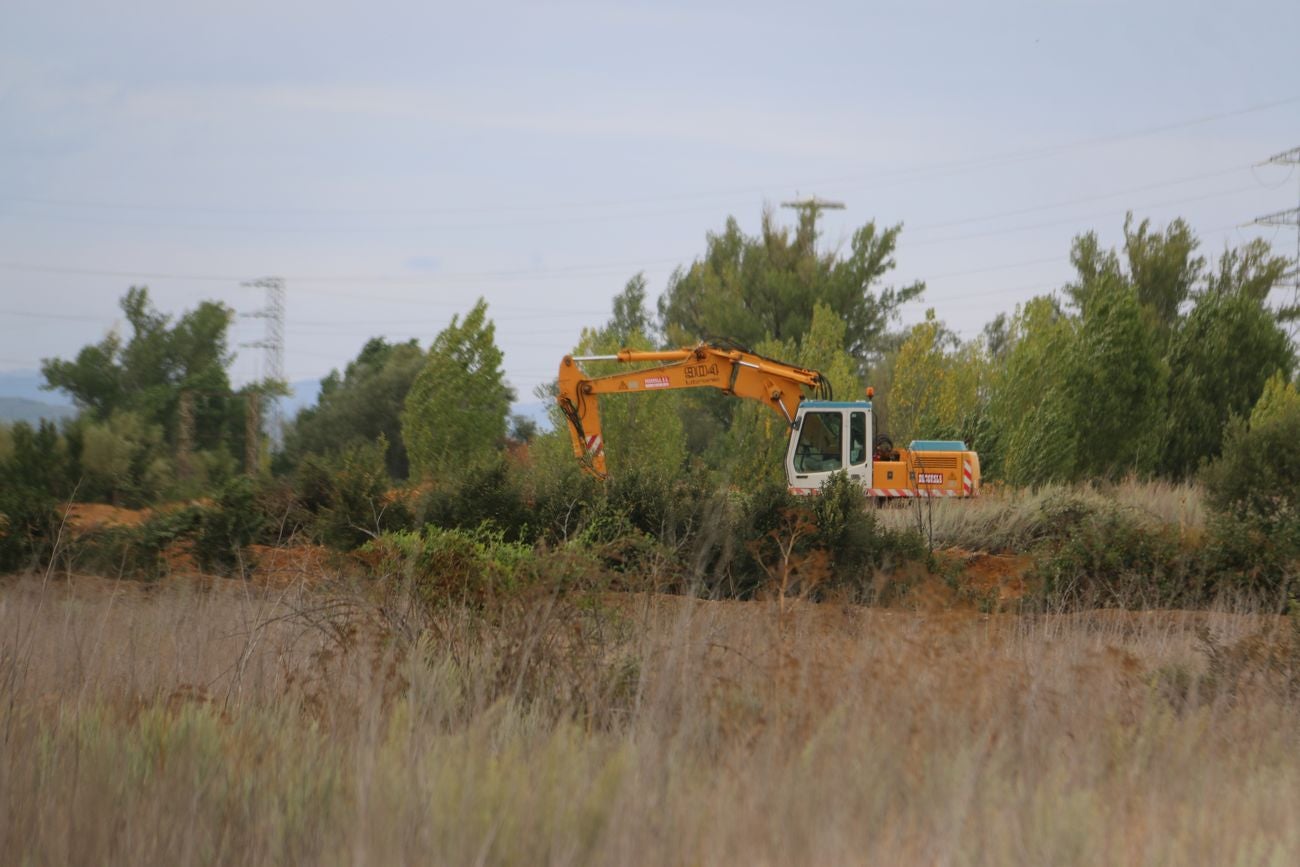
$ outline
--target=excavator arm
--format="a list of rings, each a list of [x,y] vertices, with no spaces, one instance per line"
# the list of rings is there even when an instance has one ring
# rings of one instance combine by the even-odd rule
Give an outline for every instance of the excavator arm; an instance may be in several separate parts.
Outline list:
[[[786,424],[792,427],[805,387],[824,399],[831,398],[829,382],[817,371],[796,367],[740,348],[706,343],[692,348],[658,351],[621,350],[617,354],[579,357],[565,356],[560,365],[558,383],[558,403],[566,418],[575,454],[594,475],[603,478],[607,476],[599,411],[599,396],[606,394],[629,394],[686,388],[713,387],[733,396],[759,401],[774,410]],[[654,366],[589,378],[578,363],[590,361],[635,364],[659,362]]]

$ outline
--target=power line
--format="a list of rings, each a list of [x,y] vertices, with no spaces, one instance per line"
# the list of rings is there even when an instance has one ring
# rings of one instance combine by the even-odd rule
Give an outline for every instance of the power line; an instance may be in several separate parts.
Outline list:
[[[1254,225],[1283,227],[1295,225],[1296,229],[1296,254],[1290,272],[1283,277],[1292,279],[1292,302],[1281,309],[1278,314],[1291,322],[1289,334],[1294,338],[1300,323],[1300,190],[1297,191],[1297,207],[1261,216],[1252,221]],[[1274,155],[1258,165],[1271,164],[1296,166],[1300,164],[1300,146]]]
[[[933,173],[947,173],[992,165],[1010,164],[1197,126],[1299,103],[1299,95],[1236,109],[1189,118],[1143,128],[1049,145],[995,153],[967,159],[944,161],[887,171],[820,179],[813,183],[752,185],[672,195],[599,200],[464,207],[404,208],[303,207],[224,207],[54,199],[11,195],[0,196],[5,201],[60,207],[80,207],[97,209],[226,214],[351,214],[370,216],[383,214],[438,215],[488,214],[512,211],[552,213],[557,210],[583,210],[759,194],[774,189],[836,185],[902,178],[908,179]]]

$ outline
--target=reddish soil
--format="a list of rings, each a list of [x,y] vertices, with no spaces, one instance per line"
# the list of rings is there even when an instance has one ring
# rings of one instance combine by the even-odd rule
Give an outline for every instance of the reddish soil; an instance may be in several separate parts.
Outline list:
[[[144,523],[153,513],[147,509],[137,510],[120,508],[105,504],[87,503],[74,503],[69,506],[66,517],[66,527],[72,534],[77,535],[105,527],[118,526],[134,526]]]

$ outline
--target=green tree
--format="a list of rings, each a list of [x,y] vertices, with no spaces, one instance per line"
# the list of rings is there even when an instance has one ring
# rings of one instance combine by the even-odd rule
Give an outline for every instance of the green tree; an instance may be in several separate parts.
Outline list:
[[[361,442],[377,442],[382,436],[387,444],[385,465],[391,478],[406,478],[409,473],[409,462],[401,428],[401,418],[407,395],[427,359],[417,342],[391,343],[378,336],[368,341],[355,359],[349,362],[342,372],[334,370],[322,380],[317,404],[300,412],[287,433],[284,452],[295,465],[307,454],[334,454]]]
[[[1205,259],[1194,255],[1199,243],[1188,225],[1179,218],[1171,222],[1163,232],[1153,231],[1149,220],[1143,220],[1135,226],[1131,212],[1126,218],[1124,228],[1124,260],[1128,267],[1126,273],[1116,252],[1103,250],[1095,233],[1090,232],[1075,238],[1070,257],[1077,274],[1076,280],[1066,286],[1066,294],[1080,312],[1085,313],[1096,290],[1119,283],[1132,285],[1140,304],[1150,311],[1165,332],[1175,327],[1181,315],[1181,310],[1204,271]]]
[[[964,344],[936,318],[933,309],[927,311],[925,321],[914,326],[896,355],[889,397],[890,417],[890,433],[901,442],[917,439],[954,438],[971,440],[978,425],[988,365],[979,343]]]
[[[47,389],[63,391],[99,422],[119,410],[137,413],[145,423],[161,426],[167,442],[175,443],[181,390],[190,389],[200,395],[195,404],[195,445],[199,448],[221,447],[230,431],[243,420],[239,408],[232,399],[227,369],[233,357],[228,348],[227,333],[233,312],[220,303],[203,302],[174,321],[154,308],[145,287],[131,287],[120,303],[131,332],[128,340],[112,333],[99,343],[83,348],[74,360],[46,359],[41,363]]]
[[[1193,474],[1201,462],[1219,455],[1228,419],[1246,415],[1261,395],[1268,379],[1280,372],[1289,376],[1295,362],[1289,337],[1263,303],[1272,285],[1263,280],[1277,280],[1281,273],[1274,264],[1267,267],[1270,277],[1242,264],[1242,256],[1251,257],[1255,251],[1228,251],[1223,255],[1219,274],[1210,280],[1171,343],[1169,354],[1170,380],[1167,417],[1160,468],[1168,476],[1182,478]]]
[[[443,476],[479,465],[498,450],[505,439],[507,419],[514,392],[504,381],[501,350],[495,344],[495,326],[487,317],[487,304],[481,297],[462,322],[458,316],[435,338],[405,400],[400,423],[413,475]]]
[[[1113,477],[1129,472],[1150,473],[1157,461],[1169,370],[1162,356],[1159,324],[1150,317],[1150,307],[1142,302],[1138,291],[1123,281],[1109,278],[1095,287],[1077,332],[1078,344],[1069,356],[1071,365],[1065,385],[1074,426],[1078,433],[1074,478]]]
[[[765,340],[799,342],[811,326],[816,304],[826,304],[845,324],[844,348],[863,364],[879,354],[887,327],[895,320],[900,305],[922,293],[924,284],[916,283],[903,288],[880,287],[880,282],[895,266],[894,253],[901,224],[880,231],[873,220],[854,232],[847,256],[817,252],[816,209],[808,209],[794,232],[777,226],[771,212],[764,212],[759,236],[746,236],[731,217],[721,233],[707,235],[705,256],[673,274],[659,305],[660,322],[670,343],[687,344],[706,338],[726,337],[753,348]]]
[[[162,432],[160,426],[147,424],[135,413],[120,411],[112,414],[103,422],[87,421],[82,432],[81,466],[85,475],[84,496],[109,498],[114,504],[137,506],[145,504],[172,480],[172,472],[168,460],[161,452]]]
[[[686,459],[686,443],[682,417],[684,393],[668,391],[627,395],[611,394],[600,397],[600,414],[607,467],[612,477],[624,478],[633,473],[667,481],[679,473]],[[645,280],[639,275],[627,283],[623,291],[613,299],[613,316],[601,327],[584,329],[573,355],[597,355],[612,354],[623,348],[643,350],[654,348],[653,338],[642,329],[649,328],[650,317],[645,305]],[[541,443],[539,453],[548,456],[560,455],[565,463],[572,461],[567,422],[555,406],[551,406],[552,431],[546,438],[561,441],[562,447]],[[613,362],[586,362],[582,367],[592,377],[628,370],[628,366]]]
[[[1066,480],[1074,476],[1078,431],[1075,426],[1076,415],[1065,384],[1071,375],[1077,343],[1077,322],[1065,314],[1053,297],[1041,296],[1020,307],[1010,323],[1004,360],[991,377],[988,412],[990,435],[979,444],[982,468],[988,477],[1000,479],[1014,485],[1033,485]]]
[[[730,427],[716,439],[707,453],[707,461],[729,482],[751,486],[761,481],[778,482],[784,480],[784,459],[790,433],[788,424],[768,407],[752,401],[723,397],[733,409]],[[810,328],[799,342],[768,340],[754,348],[759,354],[803,367],[818,370],[829,380],[835,398],[842,400],[864,399],[864,395],[856,361],[844,348],[846,324],[828,305],[815,304]]]
[[[1300,392],[1279,373],[1271,377],[1248,419],[1238,416],[1227,425],[1222,454],[1202,470],[1200,477],[1204,485],[1211,514],[1210,530],[1215,542],[1215,552],[1223,561],[1224,571],[1247,590],[1269,595],[1284,605],[1294,597],[1296,581],[1300,576],[1300,449]]]

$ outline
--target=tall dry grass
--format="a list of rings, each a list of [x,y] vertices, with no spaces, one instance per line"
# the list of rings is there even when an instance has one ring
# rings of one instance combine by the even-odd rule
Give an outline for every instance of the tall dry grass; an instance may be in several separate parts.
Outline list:
[[[486,864],[1291,864],[1300,859],[1299,659],[1285,619],[1230,612],[1014,616],[892,611],[828,605],[716,602],[654,596],[543,597],[486,612],[439,610],[420,619],[358,589],[260,591],[243,584],[140,586],[83,580],[64,582],[14,581],[0,588],[0,859],[18,864]]]
[[[978,498],[967,500],[899,501],[877,511],[883,525],[892,530],[918,529],[938,546],[983,551],[1023,551],[1033,543],[1035,533],[1042,529],[1044,508],[1064,497],[1077,499],[1099,511],[1119,505],[1139,518],[1176,528],[1181,532],[1197,534],[1204,528],[1206,515],[1200,488],[1196,484],[1130,480],[1104,485],[1049,485],[1036,489],[1009,489],[987,486]]]

